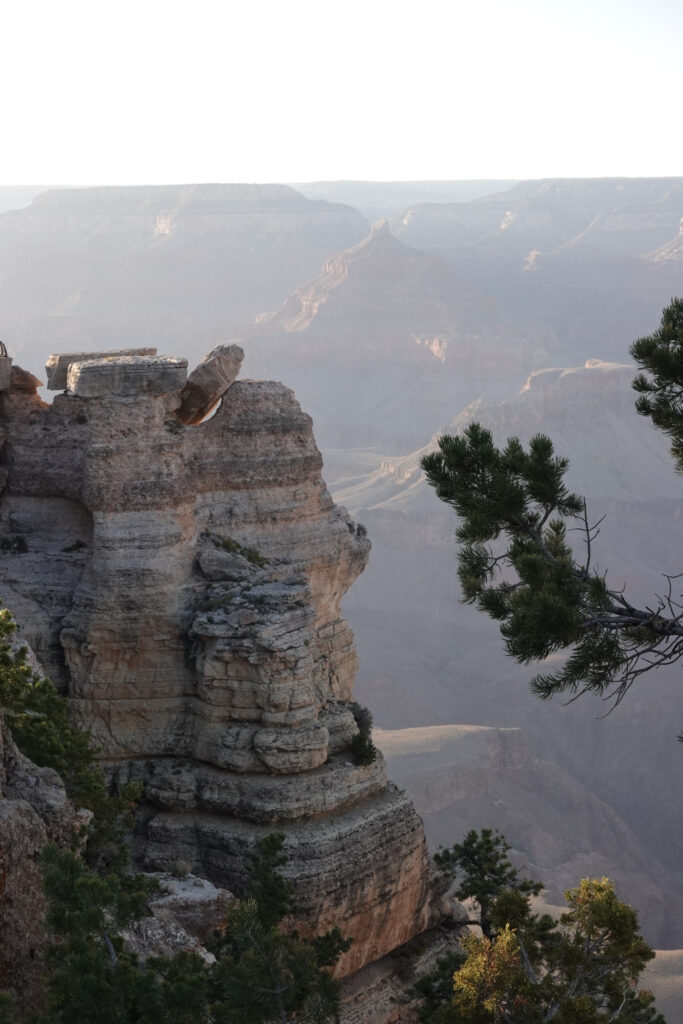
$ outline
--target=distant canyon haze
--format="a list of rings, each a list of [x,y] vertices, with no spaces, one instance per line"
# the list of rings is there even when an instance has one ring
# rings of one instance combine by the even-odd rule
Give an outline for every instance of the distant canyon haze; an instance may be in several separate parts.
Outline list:
[[[319,182],[296,185],[198,185],[0,190],[0,333],[16,363],[44,379],[43,365],[50,352],[149,346],[198,361],[219,342],[236,341],[246,350],[243,375],[283,381],[313,420],[331,492],[367,527],[373,548],[369,566],[348,594],[345,610],[356,636],[361,664],[355,696],[371,708],[395,778],[412,793],[434,844],[458,841],[467,826],[503,828],[517,853],[555,897],[583,874],[610,874],[623,897],[638,906],[648,941],[661,948],[683,947],[680,790],[683,718],[678,667],[642,680],[613,714],[597,701],[543,704],[529,695],[528,672],[505,659],[496,626],[461,603],[455,574],[454,515],[438,502],[420,475],[419,459],[442,431],[457,431],[476,418],[492,428],[497,441],[545,431],[570,460],[569,486],[586,495],[594,518],[606,514],[595,556],[611,578],[645,596],[662,587],[662,573],[683,571],[683,486],[668,455],[666,439],[634,412],[628,344],[658,327],[662,308],[683,289],[683,178],[611,178],[500,182]]]

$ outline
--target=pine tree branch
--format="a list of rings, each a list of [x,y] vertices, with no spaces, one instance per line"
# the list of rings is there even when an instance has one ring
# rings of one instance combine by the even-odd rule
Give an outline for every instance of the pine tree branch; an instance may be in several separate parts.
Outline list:
[[[611,1024],[619,1019],[621,1012],[625,1005],[627,996],[628,988],[625,988],[623,991],[622,1000],[619,1006],[612,1015],[608,1018],[607,1024]]]
[[[109,956],[111,962],[114,967],[117,966],[118,961],[113,945],[108,934],[103,933],[102,937]]]
[[[530,982],[534,985],[539,985],[539,980],[529,958],[526,948],[521,935],[517,931],[516,938],[522,955],[523,967],[525,973]]]

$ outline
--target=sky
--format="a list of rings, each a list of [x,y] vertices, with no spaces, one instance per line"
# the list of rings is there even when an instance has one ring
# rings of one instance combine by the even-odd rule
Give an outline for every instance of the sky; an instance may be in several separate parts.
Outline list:
[[[17,0],[1,8],[0,109],[0,185],[76,185],[246,181],[391,180],[683,175],[680,75],[683,5],[679,0],[407,0],[220,0],[116,0]]]

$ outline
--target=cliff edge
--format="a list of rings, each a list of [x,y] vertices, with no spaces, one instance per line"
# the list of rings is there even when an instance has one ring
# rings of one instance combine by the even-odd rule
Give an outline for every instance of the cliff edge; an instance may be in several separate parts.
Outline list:
[[[322,463],[308,418],[289,390],[276,382],[233,380],[242,352],[232,346],[215,351],[187,382],[187,361],[152,353],[74,354],[49,360],[51,387],[66,388],[49,406],[37,395],[38,380],[14,366],[9,389],[0,396],[0,534],[3,538],[0,591],[51,678],[67,692],[75,714],[92,732],[111,777],[145,783],[135,850],[144,867],[164,871],[183,858],[195,872],[229,889],[239,888],[253,844],[270,831],[286,833],[287,873],[297,885],[296,925],[306,935],[337,925],[354,941],[338,972],[351,973],[427,928],[435,914],[423,826],[408,798],[387,780],[383,758],[368,766],[355,765],[348,749],[357,728],[350,707],[356,662],[352,633],[340,614],[341,597],[366,564],[370,542],[343,509],[335,506],[320,476]],[[203,400],[216,414],[192,426]],[[197,397],[197,381],[211,393]],[[230,364],[230,374],[213,371]]]

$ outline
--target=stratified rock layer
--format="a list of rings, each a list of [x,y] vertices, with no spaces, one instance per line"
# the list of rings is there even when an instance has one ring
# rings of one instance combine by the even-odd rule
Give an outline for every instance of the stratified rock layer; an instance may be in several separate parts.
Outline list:
[[[137,852],[148,868],[165,870],[181,857],[195,870],[230,889],[239,888],[251,850],[260,837],[275,829],[286,832],[287,871],[298,885],[297,926],[309,934],[339,924],[354,941],[340,968],[344,973],[378,957],[429,925],[433,913],[427,855],[421,823],[407,797],[387,783],[383,759],[364,767],[353,765],[348,748],[357,727],[349,707],[356,665],[353,636],[340,614],[340,598],[367,562],[369,544],[364,534],[331,499],[320,477],[321,459],[307,418],[288,389],[273,382],[239,381],[231,385],[214,417],[197,426],[183,426],[177,418],[184,376],[171,388],[177,360],[123,357],[71,365],[68,376],[92,375],[95,386],[85,394],[68,392],[47,406],[26,386],[26,375],[13,371],[13,386],[0,399],[0,427],[6,439],[0,459],[5,488],[0,499],[0,529],[6,541],[0,576],[3,596],[50,674],[69,694],[75,714],[92,732],[112,775],[142,780],[146,789]],[[134,366],[136,387],[120,386]]]
[[[51,354],[45,365],[47,380],[47,389],[58,391],[67,389],[68,372],[72,364],[118,357],[123,356],[157,356],[157,348],[141,348],[139,349],[118,350],[99,352],[83,352]]]
[[[68,847],[74,830],[89,820],[89,811],[80,819],[67,797],[61,780],[53,769],[37,766],[19,752],[0,713],[0,990],[11,989],[19,995],[22,1003],[33,1006],[40,993],[45,941],[43,918],[45,907],[39,854],[48,841]]]
[[[70,363],[67,373],[67,387],[70,393],[83,398],[133,397],[139,395],[160,395],[177,390],[185,384],[187,373],[187,360],[170,357],[133,355],[112,359],[92,360]]]

